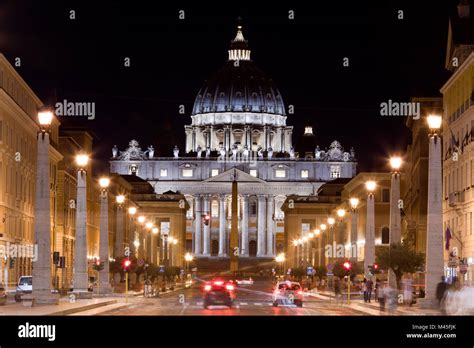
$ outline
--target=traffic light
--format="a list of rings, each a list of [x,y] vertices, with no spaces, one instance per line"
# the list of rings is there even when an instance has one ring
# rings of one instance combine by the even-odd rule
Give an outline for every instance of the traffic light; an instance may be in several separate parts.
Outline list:
[[[210,219],[210,215],[208,214],[206,214],[202,216],[202,218],[203,224],[207,226],[208,224],[209,226]]]
[[[104,269],[104,262],[101,262],[98,258],[94,260],[93,269],[96,271],[100,271]]]
[[[123,263],[123,268],[125,272],[128,272],[132,263],[130,259],[125,259]]]
[[[371,274],[375,275],[378,271],[379,266],[377,265],[379,264],[372,264],[374,265],[369,265],[368,267]]]
[[[343,267],[347,274],[348,273],[349,273],[352,268],[352,265],[350,261],[346,261],[343,263]]]

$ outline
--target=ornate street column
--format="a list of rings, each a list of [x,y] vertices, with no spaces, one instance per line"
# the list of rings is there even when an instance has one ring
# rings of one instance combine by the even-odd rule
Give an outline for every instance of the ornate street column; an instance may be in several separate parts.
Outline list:
[[[401,216],[400,209],[398,206],[400,198],[400,175],[399,168],[395,168],[392,172],[391,181],[390,204],[390,245],[396,244],[401,242]]]
[[[123,205],[118,203],[117,207],[116,218],[116,229],[115,250],[115,257],[122,256],[124,255],[124,218]]]
[[[249,222],[249,196],[247,195],[243,195],[242,200],[242,209],[241,232],[241,256],[249,256],[249,238],[248,234],[249,232],[248,228]]]
[[[194,237],[195,241],[194,242],[194,253],[197,257],[202,255],[201,242],[202,238],[201,234],[202,216],[201,199],[201,195],[197,194],[196,193],[195,200],[195,215],[194,226],[195,230]]]
[[[358,222],[359,212],[357,208],[352,208],[351,211],[351,222],[350,239],[349,237],[350,245],[350,256],[351,260],[356,261],[357,261],[357,248],[358,228],[357,229]]]
[[[367,209],[366,228],[366,232],[364,250],[364,274],[366,274],[366,277],[369,277],[369,266],[375,264],[375,208],[374,195],[373,190],[369,190],[367,198]]]
[[[267,256],[272,257],[274,256],[274,248],[273,250],[274,242],[274,222],[273,218],[274,200],[272,195],[268,195],[267,208],[267,248],[266,252]]]
[[[77,176],[76,220],[75,243],[74,266],[74,291],[78,296],[79,298],[84,297],[91,297],[92,294],[88,291],[89,284],[88,273],[87,244],[87,189],[86,170],[83,168],[79,168]]]
[[[50,223],[51,219],[50,202],[50,169],[49,156],[50,134],[45,130],[37,134],[37,158],[36,189],[35,220],[34,225],[35,241],[38,246],[38,251],[37,260],[33,269],[33,296],[37,303],[43,303],[58,304],[59,296],[51,294],[51,266],[52,262],[51,243],[51,227]],[[0,268],[1,272],[4,268]]]
[[[227,250],[226,243],[226,226],[225,205],[225,195],[223,195],[225,194],[219,195],[219,251],[218,256],[223,257],[227,255],[226,250]]]
[[[258,213],[257,240],[257,257],[261,257],[265,256],[265,210],[266,200],[264,195],[258,195]]]
[[[109,282],[110,277],[109,272],[109,226],[108,203],[108,191],[106,187],[102,189],[100,196],[100,239],[99,250],[100,248],[99,256],[100,260],[103,264],[103,269],[99,273],[99,290],[101,294],[107,293],[111,293],[112,289]]]
[[[425,299],[421,304],[422,307],[436,307],[438,304],[436,297],[436,293],[437,283],[441,281],[441,278],[444,274],[444,262],[442,212],[442,166],[441,153],[442,141],[438,134],[441,123],[441,116],[432,115],[428,117],[430,129],[429,147],[428,186],[427,228],[426,255],[426,273],[425,286],[426,292]]]
[[[204,224],[203,229],[203,256],[210,256],[210,226],[212,221],[210,219],[208,223],[208,225]],[[210,200],[209,194],[205,194],[203,198],[203,208],[204,214],[210,214],[210,205],[209,198]]]

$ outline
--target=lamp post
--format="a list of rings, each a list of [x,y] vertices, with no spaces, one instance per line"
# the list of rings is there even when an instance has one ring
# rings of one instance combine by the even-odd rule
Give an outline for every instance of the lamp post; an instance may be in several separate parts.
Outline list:
[[[346,214],[346,211],[343,209],[338,209],[337,212],[336,212],[339,219],[338,220],[338,229],[336,234],[335,237],[336,244],[343,244],[344,226],[345,228],[344,222],[344,218]]]
[[[136,231],[135,216],[137,212],[137,208],[131,205],[128,209],[128,213],[130,217],[129,235],[128,242],[132,249],[132,253],[136,258],[137,254],[137,249],[135,245],[135,235]]]
[[[145,225],[145,227],[148,233],[146,233],[146,243],[145,258],[147,262],[151,262],[152,256],[152,236],[151,232],[154,226],[152,222],[146,222]]]
[[[33,291],[31,296],[37,304],[45,303],[54,304],[58,304],[59,296],[51,293],[51,268],[52,264],[51,241],[50,235],[51,231],[50,216],[51,212],[50,207],[50,184],[49,180],[50,176],[49,150],[50,142],[50,134],[49,132],[53,117],[52,111],[42,111],[38,113],[38,120],[40,128],[37,134],[37,162],[35,202],[35,219],[34,226],[35,240],[38,247],[37,252],[37,260],[33,268]]]
[[[375,264],[375,213],[374,192],[376,188],[376,181],[366,181],[366,188],[368,193],[367,198],[367,204],[366,231],[364,249],[364,273],[368,279],[369,266]]]
[[[351,224],[350,239],[349,237],[350,243],[350,259],[354,262],[358,261],[357,260],[357,255],[358,251],[357,249],[358,227],[358,223],[359,213],[358,209],[359,199],[354,197],[349,200],[351,208]]]
[[[392,169],[391,183],[390,204],[390,245],[396,244],[401,242],[401,217],[399,205],[400,195],[400,169],[402,165],[402,161],[401,157],[390,157],[390,165]]]
[[[335,241],[334,231],[333,227],[335,223],[335,219],[333,217],[329,217],[327,220],[327,222],[329,226],[329,232],[327,236],[328,236],[328,243],[326,244],[330,244],[331,247],[330,260],[332,262],[334,257],[333,253],[334,249],[335,249],[333,244]]]
[[[317,247],[318,251],[317,262],[318,267],[321,267],[321,256],[320,258],[321,252],[321,239],[320,235],[321,231],[319,229],[315,229],[313,233],[316,238],[317,238],[318,242],[317,241],[318,246]]]
[[[279,264],[279,271],[283,276],[284,274],[284,266],[283,266],[285,261],[285,257],[284,253],[280,253],[275,257],[275,261]]]
[[[116,202],[117,206],[116,215],[116,226],[115,247],[115,257],[124,255],[124,222],[123,205],[125,201],[125,196],[120,194],[116,196]],[[127,257],[130,255],[126,255]]]
[[[430,128],[429,139],[428,195],[427,218],[426,264],[425,287],[425,300],[421,304],[425,307],[434,307],[438,305],[436,298],[436,289],[437,285],[444,273],[442,211],[442,173],[441,150],[442,143],[440,137],[440,130],[442,122],[442,117],[438,115],[429,115],[427,119]]]
[[[294,266],[295,268],[298,267],[298,241],[296,240],[293,241],[294,251]]]
[[[76,164],[78,165],[77,182],[77,193],[76,216],[75,250],[74,261],[74,293],[76,294],[76,298],[92,298],[92,293],[88,291],[89,284],[88,273],[87,244],[87,191],[86,170],[89,160],[89,156],[85,154],[78,154],[76,157]]]
[[[187,276],[187,275],[189,271],[189,264],[192,260],[193,262],[193,255],[188,252],[187,252],[184,257],[185,258],[186,270],[186,278]]]
[[[327,261],[325,253],[323,253],[324,245],[321,246],[320,251],[320,262],[321,266],[327,267]],[[323,232],[325,232],[327,228],[327,225],[325,224],[320,224],[320,228],[322,235],[321,233],[320,242],[321,244],[324,242],[322,241],[327,239],[327,235]],[[324,237],[325,235],[326,237]]]
[[[155,264],[157,263],[157,240],[158,236],[157,236],[159,232],[159,228],[157,227],[152,227],[151,231],[152,233],[151,240],[152,238],[151,245],[152,250],[151,253],[151,262]]]
[[[102,294],[111,293],[112,289],[109,282],[110,277],[109,274],[109,251],[108,206],[108,188],[110,184],[110,178],[104,177],[99,179],[99,185],[101,190],[100,199],[100,238],[99,259],[103,262],[103,266],[99,273],[98,291]]]
[[[139,216],[138,216],[137,220],[140,225],[139,237],[138,256],[140,258],[144,258],[144,241],[143,230],[143,226],[146,220],[145,216],[141,215]]]

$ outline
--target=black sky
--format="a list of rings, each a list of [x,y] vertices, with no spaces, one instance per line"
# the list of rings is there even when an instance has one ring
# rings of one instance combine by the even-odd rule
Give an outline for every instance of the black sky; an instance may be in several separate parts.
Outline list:
[[[52,105],[57,100],[96,102],[96,116],[95,121],[86,121],[75,118],[59,118],[65,124],[82,124],[94,130],[98,136],[94,157],[104,159],[109,158],[111,147],[116,143],[122,150],[132,138],[137,139],[143,148],[152,143],[158,155],[170,155],[174,143],[184,147],[184,124],[190,124],[189,115],[196,95],[203,81],[224,64],[230,40],[235,36],[236,17],[243,17],[244,35],[249,42],[253,59],[259,67],[273,78],[279,87],[286,105],[295,105],[295,114],[288,117],[287,123],[295,126],[294,143],[305,125],[312,125],[323,148],[336,138],[347,148],[354,146],[359,160],[359,170],[386,170],[386,156],[390,153],[404,150],[410,138],[401,117],[380,117],[379,106],[382,101],[407,101],[412,96],[440,96],[439,89],[450,75],[444,70],[448,17],[459,1],[384,1],[371,3],[362,1],[296,1],[263,2],[227,1],[216,4],[200,2],[186,4],[182,2],[123,1],[78,2],[20,1],[0,2],[0,51],[12,62],[19,56],[23,65],[16,69],[43,101]],[[131,57],[131,67],[123,67],[123,57]],[[180,104],[186,105],[186,115],[180,115],[177,110]],[[350,66],[346,68],[341,64],[344,57],[350,58]],[[76,20],[69,20],[69,10],[76,10]],[[295,20],[288,20],[288,10],[295,10]],[[179,10],[185,10],[185,20],[178,19]],[[403,11],[404,20],[397,19],[399,9]]]

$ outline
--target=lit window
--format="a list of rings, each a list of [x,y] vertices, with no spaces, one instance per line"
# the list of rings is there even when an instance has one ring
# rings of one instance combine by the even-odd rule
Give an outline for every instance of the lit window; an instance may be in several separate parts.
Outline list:
[[[341,174],[341,167],[339,166],[331,166],[330,169],[330,178],[340,178]]]
[[[193,177],[193,169],[183,169],[182,172],[182,176],[185,177]]]
[[[250,175],[254,177],[257,177],[258,173],[257,175],[257,170],[255,169],[251,169],[250,171]]]
[[[286,176],[286,170],[278,169],[280,170],[275,170],[275,177],[278,178],[285,178]]]
[[[217,169],[212,169],[211,172],[211,176],[213,177],[218,175],[219,174],[219,170]]]
[[[166,169],[161,169],[160,172],[160,177],[167,177],[168,175],[168,170]]]
[[[301,170],[301,178],[308,178],[309,176],[309,171],[307,170]]]

